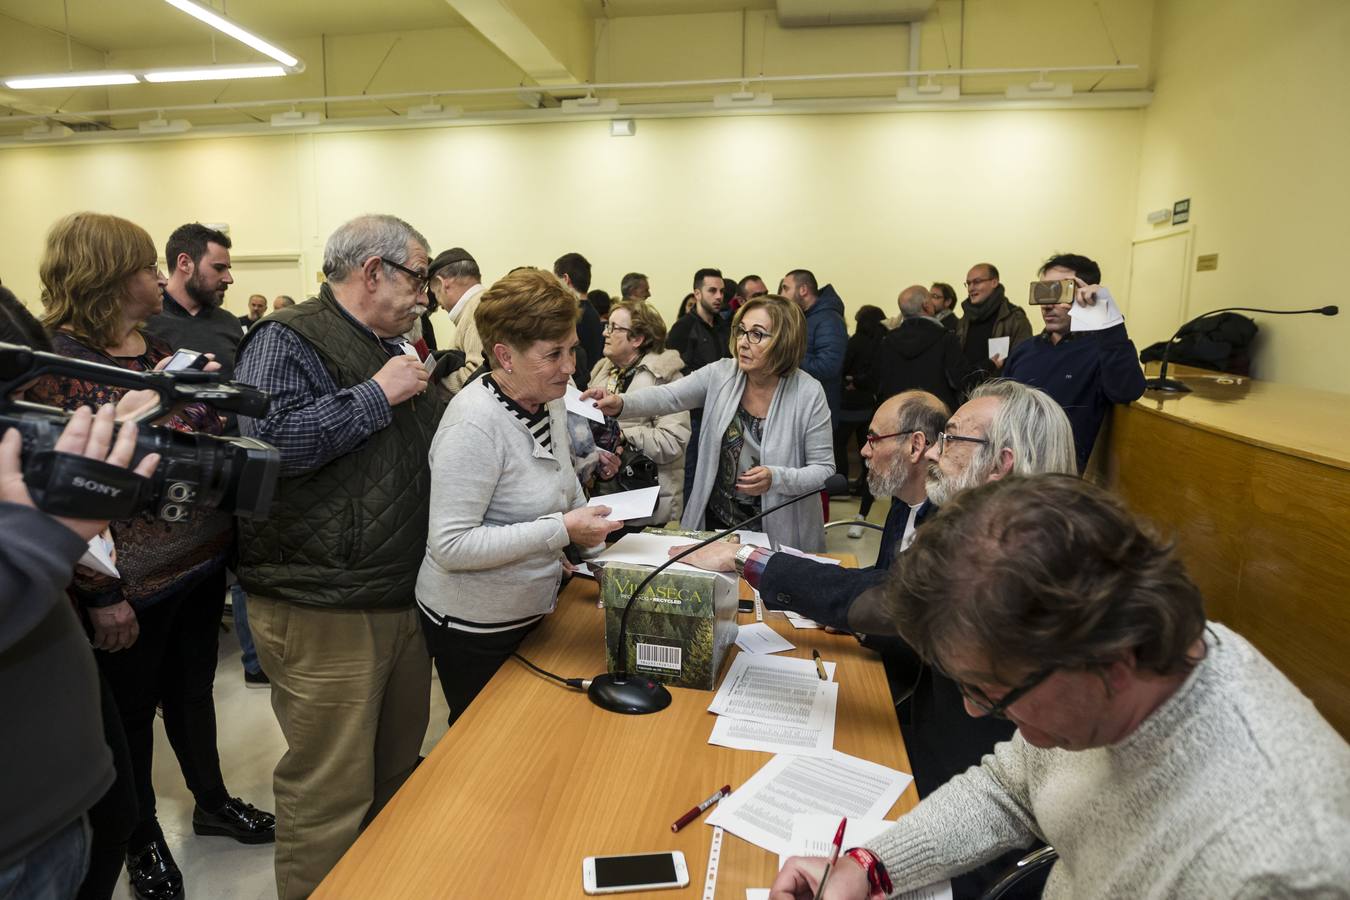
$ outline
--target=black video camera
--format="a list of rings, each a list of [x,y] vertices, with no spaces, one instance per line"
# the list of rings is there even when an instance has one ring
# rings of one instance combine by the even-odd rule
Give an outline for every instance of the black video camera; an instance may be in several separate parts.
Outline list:
[[[44,375],[65,375],[92,382],[134,390],[151,389],[159,395],[160,403],[141,418],[154,419],[177,404],[203,402],[214,408],[257,418],[265,414],[270,401],[268,394],[240,383],[220,381],[220,374],[192,370],[139,372],[64,357],[0,342],[0,434],[13,427],[22,435],[23,476],[37,507],[52,515],[94,519],[126,519],[151,507],[164,522],[179,522],[190,518],[196,506],[251,518],[264,518],[268,514],[281,462],[277,448],[248,437],[225,437],[140,425],[132,466],[151,453],[159,453],[162,459],[150,479],[103,462],[55,451],[55,444],[71,414],[52,407],[10,399],[16,391]]]

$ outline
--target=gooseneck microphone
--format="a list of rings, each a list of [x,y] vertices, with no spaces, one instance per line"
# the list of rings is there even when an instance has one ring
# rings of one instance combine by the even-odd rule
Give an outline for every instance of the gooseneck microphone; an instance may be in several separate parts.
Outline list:
[[[1172,393],[1186,393],[1192,390],[1183,383],[1167,377],[1171,349],[1179,337],[1194,324],[1205,318],[1221,313],[1242,311],[1266,314],[1285,315],[1320,314],[1326,316],[1335,316],[1339,314],[1339,306],[1328,305],[1323,307],[1300,310],[1281,310],[1241,307],[1233,307],[1218,309],[1203,313],[1180,326],[1167,343],[1164,349],[1161,366],[1157,377],[1146,380],[1146,389]]]
[[[668,689],[664,685],[649,678],[629,675],[627,663],[626,628],[628,616],[645,588],[655,577],[674,563],[700,549],[758,521],[768,515],[808,497],[817,495],[823,491],[837,493],[847,489],[847,477],[838,473],[830,475],[821,486],[802,493],[748,518],[743,521],[694,544],[659,565],[631,592],[621,617],[617,640],[616,671],[594,677],[588,689],[588,696],[596,705],[613,712],[638,715],[657,712],[667,707],[672,699]]]

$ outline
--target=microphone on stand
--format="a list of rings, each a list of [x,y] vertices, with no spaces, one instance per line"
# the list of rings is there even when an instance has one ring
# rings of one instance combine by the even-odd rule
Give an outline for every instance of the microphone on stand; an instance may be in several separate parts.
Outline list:
[[[696,543],[668,559],[652,571],[631,593],[620,620],[617,642],[616,671],[595,676],[588,689],[588,695],[592,702],[609,711],[627,714],[645,714],[657,712],[667,707],[672,699],[668,689],[664,685],[649,678],[630,676],[627,665],[626,630],[627,618],[644,589],[655,577],[674,563],[700,549],[758,521],[765,516],[808,497],[819,495],[823,490],[832,493],[841,492],[847,489],[847,477],[836,472],[827,478],[823,485],[800,494],[748,518],[733,526]]]
[[[1167,374],[1171,350],[1179,336],[1193,324],[1203,319],[1223,312],[1240,311],[1283,315],[1320,314],[1326,316],[1336,316],[1339,312],[1338,306],[1329,305],[1324,307],[1292,311],[1241,307],[1233,307],[1214,310],[1201,314],[1183,324],[1169,340],[1164,349],[1162,363],[1157,378],[1146,379],[1146,389],[1174,393],[1191,392],[1190,388],[1176,379],[1168,379]]]

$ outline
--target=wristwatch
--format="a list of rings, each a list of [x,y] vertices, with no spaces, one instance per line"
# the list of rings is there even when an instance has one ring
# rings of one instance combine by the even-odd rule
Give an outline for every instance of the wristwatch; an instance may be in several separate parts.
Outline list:
[[[743,544],[737,551],[734,557],[734,567],[738,577],[743,577],[744,568],[749,558],[758,547],[752,544]]]

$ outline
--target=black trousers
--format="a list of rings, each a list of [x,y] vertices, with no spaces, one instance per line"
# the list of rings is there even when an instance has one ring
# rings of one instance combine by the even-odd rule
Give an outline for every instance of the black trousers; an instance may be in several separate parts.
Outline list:
[[[129,842],[134,851],[160,836],[152,778],[153,732],[157,705],[163,706],[165,732],[174,751],[187,786],[199,806],[214,811],[227,800],[216,743],[217,733],[213,688],[225,594],[224,567],[220,567],[187,584],[137,615],[141,631],[135,645],[118,652],[95,651],[98,664],[112,691],[126,736],[139,810],[138,822]]]
[[[503,632],[479,633],[460,631],[443,626],[431,620],[423,610],[420,618],[429,654],[432,658],[449,710],[448,722],[451,727],[501,666],[519,646],[538,623]]]
[[[110,900],[116,887],[123,865],[129,839],[138,821],[138,810],[130,752],[116,703],[107,680],[100,674],[101,705],[105,739],[112,752],[116,780],[87,813],[91,830],[89,866],[76,896],[77,900]]]

